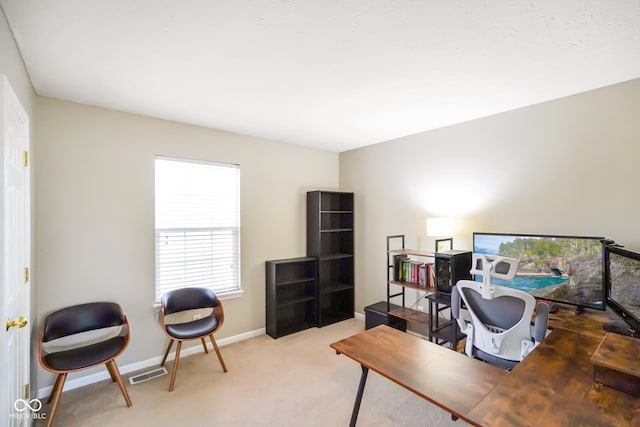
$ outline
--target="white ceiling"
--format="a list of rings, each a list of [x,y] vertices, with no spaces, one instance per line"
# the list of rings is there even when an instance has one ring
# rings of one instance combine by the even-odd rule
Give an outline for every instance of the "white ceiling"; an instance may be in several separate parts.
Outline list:
[[[340,152],[640,77],[640,0],[526,0],[173,0],[0,0],[36,91],[39,95]]]

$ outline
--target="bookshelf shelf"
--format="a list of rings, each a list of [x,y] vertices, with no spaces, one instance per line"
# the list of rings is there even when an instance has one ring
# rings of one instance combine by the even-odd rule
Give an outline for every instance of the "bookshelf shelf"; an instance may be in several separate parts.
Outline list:
[[[402,248],[404,249],[391,249],[387,251],[391,254],[397,254],[410,256],[414,256],[430,258],[436,257],[434,252],[414,250],[412,249],[406,249]],[[403,238],[405,236],[399,236]],[[388,236],[391,237],[396,237],[394,236]]]
[[[341,232],[354,231],[350,228],[340,228],[338,229],[329,229],[319,231],[322,233],[336,233]]]
[[[426,293],[421,298],[434,291],[433,269],[430,260],[434,258],[435,254],[431,252],[405,248],[404,235],[387,236],[388,279],[387,277],[387,302],[390,307],[392,300],[401,307],[389,311],[389,315],[419,324],[430,325],[429,314],[406,306],[405,295],[406,288]],[[401,298],[401,303],[397,300]],[[402,280],[406,278],[410,280]]]
[[[315,296],[302,296],[304,297],[299,297],[285,298],[278,302],[277,307],[281,307],[289,305],[301,303],[309,301],[313,301],[315,300]]]
[[[354,256],[351,254],[344,254],[338,253],[340,254],[333,254],[323,255],[317,258],[321,261],[330,260],[343,259],[347,258],[351,258]]]
[[[426,288],[420,284],[418,283],[412,282],[408,282],[392,280],[388,282],[390,283],[389,284],[397,286],[401,286],[407,288],[416,290],[421,291],[428,291],[430,292],[434,290],[431,288]]]
[[[427,313],[416,310],[406,307],[403,307],[389,311],[389,314],[396,317],[412,322],[422,324],[429,325],[429,314]]]
[[[342,283],[336,282],[326,282],[322,288],[320,292],[322,294],[332,293],[342,291],[348,291],[353,289],[353,286],[349,284]]]

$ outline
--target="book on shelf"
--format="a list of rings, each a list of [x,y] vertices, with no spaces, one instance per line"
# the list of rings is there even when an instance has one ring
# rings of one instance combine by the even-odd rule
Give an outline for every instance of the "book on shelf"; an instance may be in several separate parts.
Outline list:
[[[433,287],[434,281],[434,271],[432,263],[428,263],[416,261],[405,255],[393,255],[393,265],[394,271],[393,276],[393,280],[415,284],[419,287],[424,288],[429,288]]]
[[[419,278],[419,283],[420,287],[425,288],[433,288],[435,281],[435,275],[433,263],[423,263],[421,266]]]
[[[393,263],[394,275],[393,280],[397,281],[401,281],[404,280],[400,277],[404,277],[402,274],[402,262],[405,260],[409,259],[409,257],[405,255],[401,254],[402,255],[394,255],[393,258]]]
[[[415,283],[418,282],[419,276],[419,267],[421,263],[413,261],[412,260],[411,265],[412,269],[411,282]]]
[[[427,272],[428,268],[427,264],[423,263],[419,266],[419,273],[418,282],[420,287],[426,288],[427,286]]]
[[[428,263],[427,282],[427,287],[433,289],[435,288],[435,272],[434,263]]]
[[[419,285],[423,284],[422,287],[426,287],[426,279],[427,279],[425,263],[409,259],[410,258],[404,258],[399,261],[400,265],[400,270],[398,280],[401,281]],[[421,271],[425,271],[421,275]]]
[[[410,260],[409,258],[401,260],[402,272],[401,281],[408,282],[410,281]]]

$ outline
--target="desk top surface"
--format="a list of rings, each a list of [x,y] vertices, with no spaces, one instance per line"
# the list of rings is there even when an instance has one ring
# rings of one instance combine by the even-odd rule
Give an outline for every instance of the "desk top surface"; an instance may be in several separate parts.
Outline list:
[[[472,423],[465,415],[481,400],[509,373],[504,370],[468,357],[435,344],[386,326],[381,325],[329,345],[333,349],[455,415]]]
[[[640,399],[616,390],[598,385],[594,381],[591,357],[602,340],[570,330],[557,328],[530,354],[467,415],[479,424],[493,426],[640,426]]]
[[[608,332],[591,358],[593,364],[621,372],[634,377],[640,377],[640,339],[611,333]]]
[[[640,399],[594,382],[592,357],[606,334],[601,327],[603,320],[608,320],[604,312],[577,316],[571,312],[565,316],[555,317],[551,323],[554,331],[510,373],[421,339],[385,326],[379,326],[332,344],[332,348],[475,426],[640,426]]]

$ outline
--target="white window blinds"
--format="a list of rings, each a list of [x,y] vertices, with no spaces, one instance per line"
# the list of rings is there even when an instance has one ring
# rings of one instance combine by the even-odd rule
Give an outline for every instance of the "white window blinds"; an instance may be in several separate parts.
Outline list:
[[[194,286],[208,287],[218,294],[240,290],[239,263],[240,217],[239,202],[239,169],[238,165],[205,163],[163,158],[155,158],[155,236],[156,278],[156,302],[166,292],[173,289]]]

